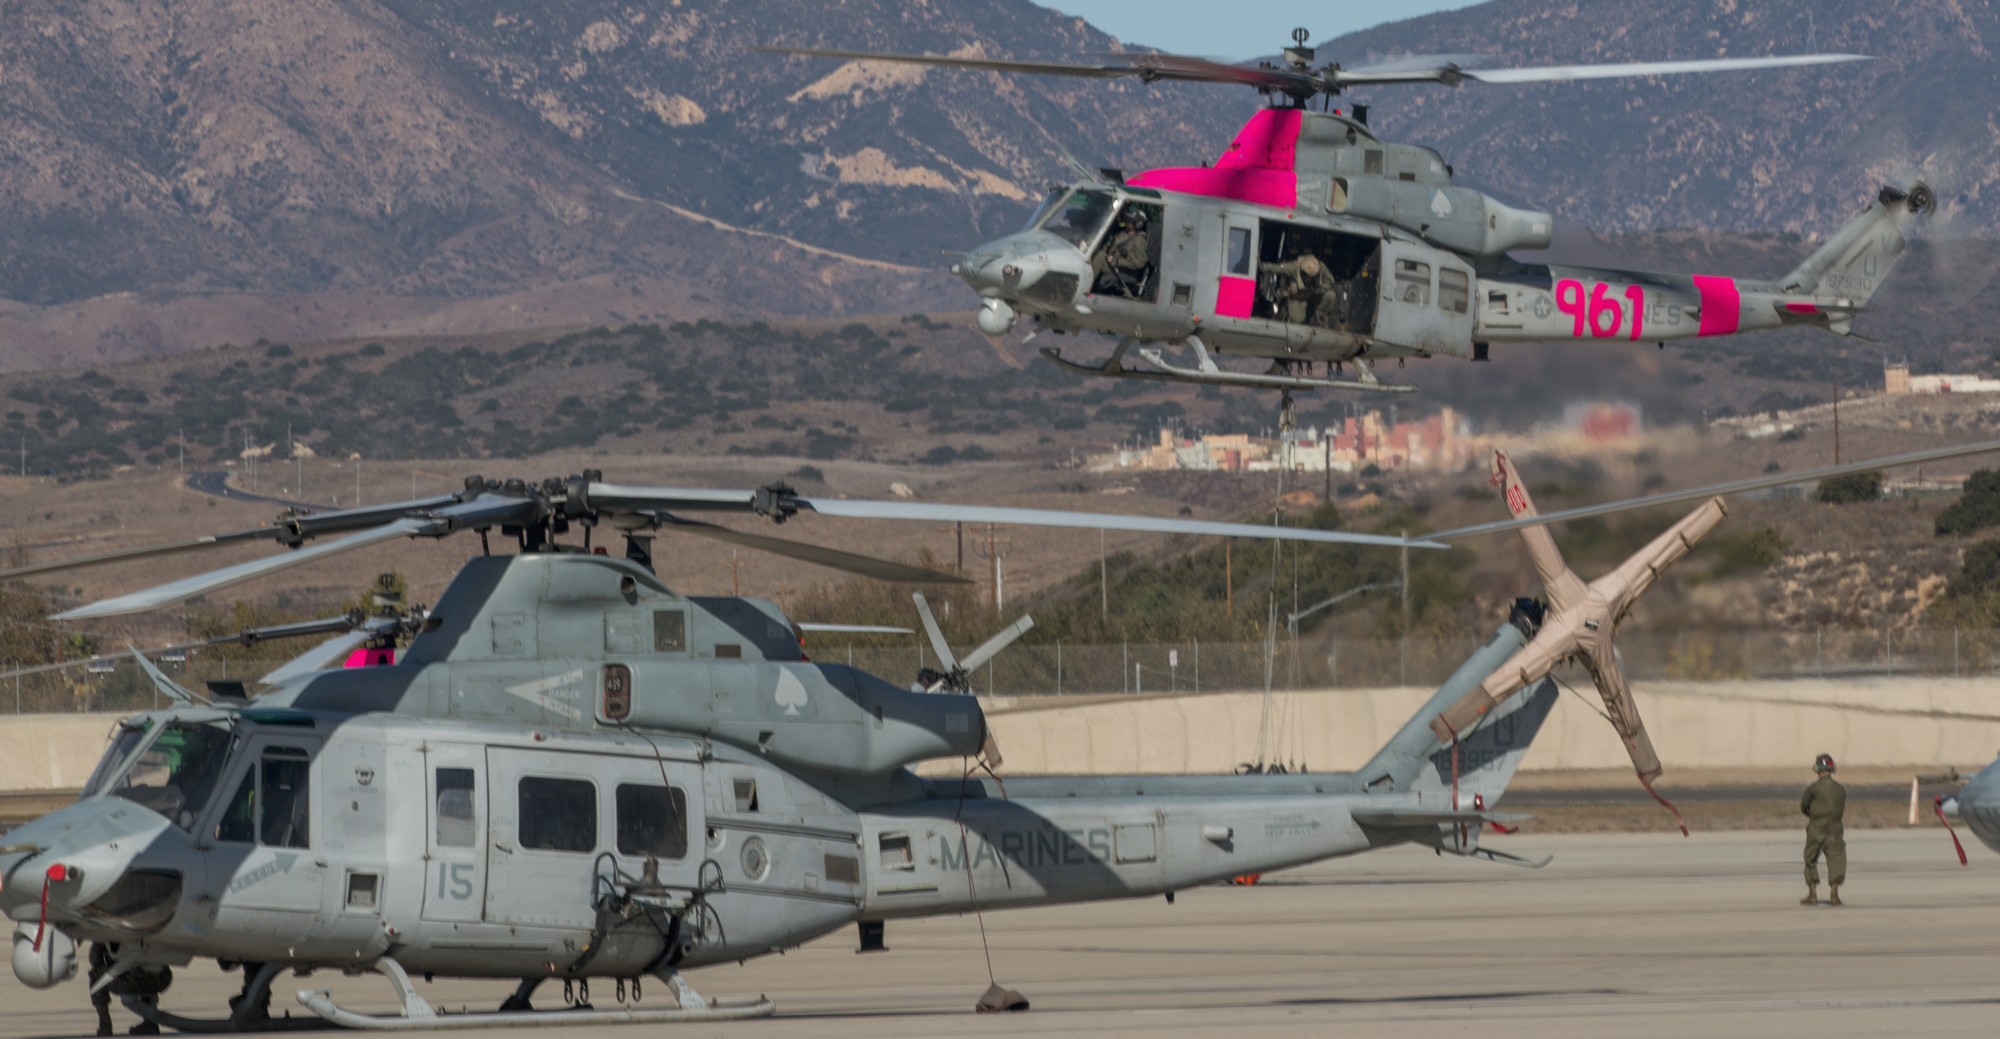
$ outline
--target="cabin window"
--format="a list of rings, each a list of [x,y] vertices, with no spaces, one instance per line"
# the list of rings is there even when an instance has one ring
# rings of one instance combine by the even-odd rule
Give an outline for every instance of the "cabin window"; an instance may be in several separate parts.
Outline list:
[[[259,771],[258,822],[260,844],[278,847],[307,848],[310,844],[309,820],[310,816],[309,767],[306,752],[302,749],[273,747],[264,752]]]
[[[1237,276],[1248,276],[1251,268],[1252,254],[1252,232],[1250,228],[1230,227],[1228,231],[1225,260],[1225,274]]]
[[[1364,153],[1364,174],[1381,175],[1384,169],[1384,152],[1380,149],[1366,149]]]
[[[658,610],[653,613],[654,652],[684,652],[686,648],[686,613],[678,610]]]
[[[440,768],[435,771],[436,799],[436,844],[440,847],[473,847],[476,842],[476,825],[474,804],[475,778],[473,770],[468,768]]]
[[[1393,291],[1396,299],[1405,304],[1418,305],[1428,305],[1430,298],[1430,264],[1419,261],[1400,259],[1395,262]]]
[[[602,672],[602,715],[610,721],[622,721],[630,715],[632,692],[632,676],[628,666],[621,664],[604,665]]]
[[[1461,270],[1446,267],[1439,270],[1438,301],[1440,309],[1448,313],[1463,314],[1469,310],[1470,283],[1468,274]]]
[[[597,844],[597,800],[595,784],[585,780],[528,776],[520,778],[518,790],[518,818],[519,842],[523,848],[567,852],[591,852]]]
[[[617,849],[620,854],[631,856],[651,856],[662,859],[683,859],[687,853],[686,794],[680,787],[637,784],[621,784],[615,790],[617,839]]]
[[[1335,178],[1331,183],[1329,195],[1328,209],[1333,212],[1345,212],[1349,204],[1348,183],[1345,178]]]
[[[878,839],[879,863],[883,870],[911,871],[915,868],[910,837],[906,834],[898,834],[883,834]]]

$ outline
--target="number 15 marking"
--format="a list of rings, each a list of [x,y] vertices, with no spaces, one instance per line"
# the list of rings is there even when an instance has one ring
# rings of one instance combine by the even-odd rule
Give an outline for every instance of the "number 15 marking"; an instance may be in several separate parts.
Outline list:
[[[1616,298],[1607,298],[1607,292],[1613,287],[1609,283],[1595,282],[1586,296],[1584,283],[1576,279],[1560,279],[1555,286],[1556,309],[1574,318],[1572,337],[1583,338],[1587,325],[1590,336],[1597,338],[1616,338],[1625,322],[1625,309]],[[1622,294],[1630,304],[1631,312],[1628,339],[1636,341],[1642,337],[1645,307],[1644,289],[1638,285],[1627,285]]]

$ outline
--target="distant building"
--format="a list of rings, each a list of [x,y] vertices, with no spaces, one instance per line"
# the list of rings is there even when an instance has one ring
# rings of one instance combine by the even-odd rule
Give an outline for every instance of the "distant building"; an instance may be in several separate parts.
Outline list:
[[[1886,395],[1935,395],[1947,393],[1989,393],[2000,392],[2000,380],[1971,374],[1912,375],[1907,364],[1885,365],[1884,386]]]
[[[1173,430],[1161,429],[1157,442],[1145,448],[1124,449],[1096,461],[1099,467],[1131,470],[1266,471],[1281,467],[1300,472],[1357,472],[1372,464],[1383,471],[1403,469],[1427,470],[1462,467],[1477,447],[1469,437],[1469,421],[1448,407],[1420,421],[1388,423],[1378,410],[1346,419],[1339,427],[1301,429],[1288,440],[1255,438],[1247,434],[1213,434],[1195,438],[1180,437]]]

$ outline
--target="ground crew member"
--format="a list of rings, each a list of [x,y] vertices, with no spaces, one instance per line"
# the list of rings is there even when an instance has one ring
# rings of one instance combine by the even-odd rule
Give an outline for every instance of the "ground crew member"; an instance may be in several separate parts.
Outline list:
[[[1112,291],[1133,298],[1143,292],[1145,271],[1151,261],[1145,214],[1137,208],[1129,207],[1122,211],[1118,228],[1109,242],[1098,254],[1092,265],[1095,273],[1094,291]]]
[[[1823,852],[1827,864],[1830,886],[1830,897],[1826,904],[1840,907],[1839,887],[1845,882],[1846,862],[1843,815],[1846,801],[1846,789],[1831,776],[1837,766],[1830,754],[1820,754],[1815,761],[1816,781],[1805,790],[1800,803],[1801,812],[1808,817],[1806,845],[1804,851],[1804,871],[1809,893],[1799,903],[1808,906],[1817,905],[1818,861]]]

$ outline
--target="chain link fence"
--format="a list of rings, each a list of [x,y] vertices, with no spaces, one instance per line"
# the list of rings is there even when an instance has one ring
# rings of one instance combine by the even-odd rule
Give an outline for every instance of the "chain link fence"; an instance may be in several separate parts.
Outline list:
[[[973,691],[981,695],[1117,695],[1262,690],[1267,680],[1276,689],[1368,688],[1439,685],[1486,639],[1469,636],[1450,638],[1368,639],[1280,637],[1269,649],[1261,642],[1083,644],[1049,643],[1012,646],[970,677]],[[1635,682],[1770,679],[1993,675],[2000,666],[2000,630],[1922,629],[1877,632],[1822,629],[1801,631],[1727,631],[1635,632],[1621,635],[1617,643],[1627,674]],[[140,710],[165,704],[135,663],[119,660],[0,680],[0,714]],[[894,647],[847,645],[817,641],[807,645],[813,660],[850,664],[900,684],[914,681],[919,669],[939,665],[934,652],[921,640]],[[252,659],[167,661],[160,666],[175,681],[199,692],[209,680],[249,683],[289,659],[283,652]]]

